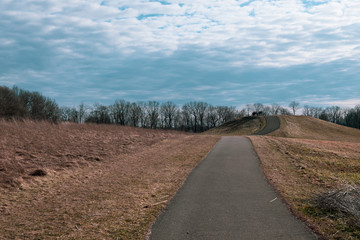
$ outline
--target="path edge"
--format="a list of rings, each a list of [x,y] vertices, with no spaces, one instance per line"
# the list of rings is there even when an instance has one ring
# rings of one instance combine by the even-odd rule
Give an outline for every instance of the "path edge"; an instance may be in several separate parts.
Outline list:
[[[253,142],[249,136],[245,136],[250,142],[252,146],[253,151],[255,155],[258,160],[259,166],[260,169],[263,174],[266,181],[274,192],[279,196],[281,201],[285,204],[287,208],[294,217],[304,223],[305,227],[319,240],[328,240],[319,232],[318,232],[312,224],[299,214],[299,212],[292,208],[290,203],[283,195],[275,184],[269,177],[262,166],[262,162],[260,157],[259,156],[255,147],[254,146]],[[256,135],[259,136],[263,136],[261,135]]]
[[[190,172],[186,177],[183,183],[182,184],[171,197],[163,206],[162,210],[158,213],[153,222],[151,223],[149,228],[147,232],[144,240],[150,240],[150,237],[152,232],[152,228],[155,223],[158,219],[164,212],[167,206],[169,206],[171,202],[172,202],[174,198],[180,190],[185,184],[188,180],[189,176],[201,165],[208,156],[214,149],[217,144],[222,140],[223,136],[221,136],[217,142],[214,145],[202,159]]]

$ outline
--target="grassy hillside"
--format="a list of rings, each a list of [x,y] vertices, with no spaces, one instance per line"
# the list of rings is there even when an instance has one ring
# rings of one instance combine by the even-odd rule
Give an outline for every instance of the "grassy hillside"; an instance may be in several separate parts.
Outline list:
[[[203,134],[212,135],[233,136],[250,135],[255,133],[262,129],[264,127],[265,121],[263,117],[244,117],[242,118],[233,120],[226,123],[218,127],[208,130]]]
[[[360,130],[348,127],[343,126],[325,121],[316,118],[303,116],[279,116],[281,123],[281,128],[278,130],[268,135],[274,136],[296,138],[326,140],[341,141],[356,142],[360,142]]]
[[[56,125],[45,122],[0,122],[0,239],[144,239],[148,229],[166,203],[183,183],[188,174],[204,157],[220,137],[203,136],[172,131],[159,131],[117,126],[84,124],[83,125],[64,123]]]
[[[318,204],[319,197],[350,185],[356,188],[360,187],[360,130],[345,127],[308,117],[298,116],[280,116],[282,127],[270,136],[249,136],[259,157],[266,176],[287,202],[294,213],[307,222],[312,229],[327,239],[360,239],[360,223],[352,216],[336,211],[322,208]]]

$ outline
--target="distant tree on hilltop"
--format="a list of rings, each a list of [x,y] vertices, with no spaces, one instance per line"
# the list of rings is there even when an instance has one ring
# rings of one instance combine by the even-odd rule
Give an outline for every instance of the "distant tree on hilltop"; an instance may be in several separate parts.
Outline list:
[[[295,115],[297,110],[299,109],[300,103],[296,102],[297,101],[292,101],[289,105],[289,106],[292,110],[293,111],[293,115]]]

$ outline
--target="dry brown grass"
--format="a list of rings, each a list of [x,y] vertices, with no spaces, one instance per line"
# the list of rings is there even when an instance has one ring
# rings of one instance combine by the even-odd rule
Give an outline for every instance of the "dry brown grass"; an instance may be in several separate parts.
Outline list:
[[[328,239],[360,239],[360,229],[353,224],[353,219],[346,215],[320,208],[316,201],[320,194],[338,189],[347,185],[360,186],[360,142],[345,142],[345,137],[342,133],[341,141],[331,141],[276,137],[262,136],[251,136],[254,147],[261,160],[261,164],[268,179],[275,187],[284,198],[295,214],[299,216],[303,219],[318,233]],[[324,139],[335,134],[326,132]],[[349,140],[355,141],[354,135],[350,135]],[[314,137],[319,138],[319,133],[315,133]]]
[[[242,118],[233,120],[226,123],[218,127],[209,130],[204,133],[204,134],[211,135],[232,136],[239,136],[250,135],[255,133],[261,130],[265,125],[265,121],[264,117],[244,117]]]
[[[302,116],[279,116],[281,123],[281,128],[278,130],[268,135],[281,137],[300,138],[307,139],[330,140],[337,141],[356,142],[360,142],[360,130],[335,124],[318,119],[310,117]]]
[[[193,135],[170,131],[159,131],[113,126],[65,124],[53,125],[48,123],[20,122],[0,122],[0,239],[143,239],[151,223],[167,202],[182,184],[186,177],[196,164],[203,159],[219,138],[209,136]],[[44,171],[46,176],[29,176],[36,170]]]

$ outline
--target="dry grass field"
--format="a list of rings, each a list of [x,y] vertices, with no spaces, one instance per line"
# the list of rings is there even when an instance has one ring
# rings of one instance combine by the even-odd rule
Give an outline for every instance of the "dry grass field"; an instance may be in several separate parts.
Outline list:
[[[268,179],[288,204],[294,213],[308,223],[311,228],[326,239],[360,239],[360,226],[358,220],[347,214],[320,207],[318,203],[319,196],[349,186],[360,187],[360,130],[344,127],[308,117],[286,116],[279,116],[283,127],[269,136],[249,136],[260,159],[263,170]]]
[[[244,117],[242,118],[233,120],[226,123],[218,127],[209,130],[202,134],[211,135],[232,136],[249,135],[253,134],[261,130],[265,125],[265,121],[264,117]]]
[[[319,140],[323,140],[353,142],[360,142],[360,131],[356,129],[335,124],[318,119],[310,117],[304,116],[279,116],[281,123],[281,128],[273,133],[269,134],[271,136],[283,137],[292,138],[298,138]]]
[[[0,239],[144,239],[151,224],[167,202],[176,192],[192,169],[203,159],[220,138],[216,136],[203,136],[171,131],[163,131],[114,126],[63,123],[56,125],[44,122],[10,122],[0,121]]]

